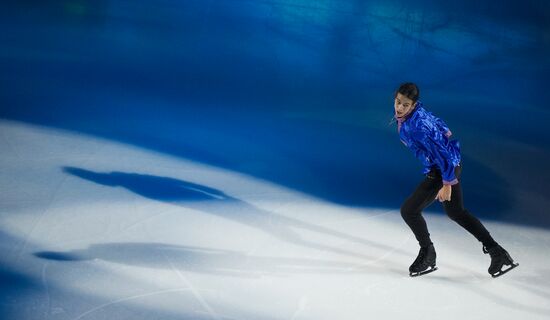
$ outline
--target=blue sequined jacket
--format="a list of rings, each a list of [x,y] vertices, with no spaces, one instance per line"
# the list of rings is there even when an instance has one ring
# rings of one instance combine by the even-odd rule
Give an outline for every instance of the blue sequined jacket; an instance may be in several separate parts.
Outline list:
[[[424,109],[422,102],[418,101],[415,109],[407,116],[403,119],[397,118],[399,136],[402,141],[424,165],[423,173],[426,174],[436,168],[440,170],[444,184],[453,185],[458,183],[455,173],[455,167],[459,165],[461,158],[459,140],[449,140],[452,134],[448,127],[443,121]]]

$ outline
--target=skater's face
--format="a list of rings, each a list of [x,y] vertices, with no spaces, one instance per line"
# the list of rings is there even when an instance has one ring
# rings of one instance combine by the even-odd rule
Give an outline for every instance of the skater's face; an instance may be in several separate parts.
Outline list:
[[[416,102],[405,96],[400,93],[397,93],[394,103],[394,107],[396,115],[401,118],[406,116],[413,110],[416,105]]]

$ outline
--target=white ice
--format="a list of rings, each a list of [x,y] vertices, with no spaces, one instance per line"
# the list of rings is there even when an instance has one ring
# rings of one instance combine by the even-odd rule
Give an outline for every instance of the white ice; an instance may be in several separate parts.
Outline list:
[[[356,208],[341,206],[250,176],[122,144],[69,132],[3,120],[0,124],[0,261],[6,274],[2,309],[12,319],[315,319],[550,319],[550,283],[550,230],[483,221],[492,234],[521,266],[495,280],[487,272],[489,257],[483,254],[479,243],[445,216],[425,213],[436,246],[439,270],[423,277],[410,278],[407,271],[418,250],[415,239],[400,217],[398,208]],[[191,198],[159,199],[125,185],[106,185],[63,171],[68,166],[103,177],[118,173],[136,183],[172,181]]]

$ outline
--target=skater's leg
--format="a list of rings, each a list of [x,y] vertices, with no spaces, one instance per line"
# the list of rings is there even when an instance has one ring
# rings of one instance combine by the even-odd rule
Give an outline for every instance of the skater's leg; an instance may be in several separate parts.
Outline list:
[[[455,174],[460,182],[452,186],[451,201],[445,201],[443,205],[448,216],[477,238],[483,244],[485,253],[489,253],[491,257],[491,263],[488,272],[494,277],[501,276],[519,265],[510,256],[507,251],[502,248],[492,237],[488,231],[479,220],[465,209],[463,203],[463,196],[460,179],[461,171],[461,165],[455,169]]]
[[[422,183],[420,183],[414,192],[404,202],[401,207],[401,215],[413,232],[421,247],[426,247],[432,244],[425,220],[422,215],[422,211],[434,201],[438,191],[442,185],[442,181],[433,175],[428,175]]]
[[[452,186],[451,201],[445,201],[443,204],[445,211],[450,218],[464,228],[483,244],[487,248],[492,248],[498,245],[487,230],[479,220],[464,208],[463,201],[463,194],[460,181],[459,183]],[[458,178],[460,175],[461,167],[457,167],[456,174]]]

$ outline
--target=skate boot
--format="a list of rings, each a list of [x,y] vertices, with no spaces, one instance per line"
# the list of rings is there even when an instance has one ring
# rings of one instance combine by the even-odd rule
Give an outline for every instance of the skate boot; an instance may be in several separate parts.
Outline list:
[[[416,259],[410,267],[409,270],[411,278],[422,275],[433,272],[433,271],[437,270],[436,263],[436,253],[433,244],[426,247],[421,247],[418,255]]]
[[[497,245],[497,246],[487,249],[484,245],[483,252],[490,255],[491,259],[491,263],[488,269],[489,274],[494,278],[498,277],[506,273],[519,265],[518,263],[515,263],[506,250],[501,247],[502,246]],[[505,269],[503,269],[504,266],[509,266]]]

